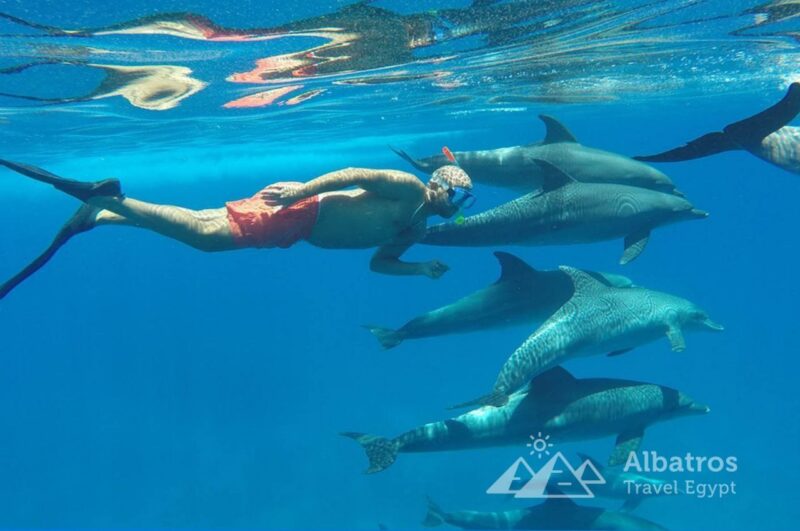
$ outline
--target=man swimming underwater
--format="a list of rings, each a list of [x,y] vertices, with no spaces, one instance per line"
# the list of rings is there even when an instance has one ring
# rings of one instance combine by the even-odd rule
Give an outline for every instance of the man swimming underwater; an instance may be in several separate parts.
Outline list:
[[[152,204],[123,196],[119,180],[111,179],[95,182],[81,182],[59,177],[39,168],[0,159],[0,165],[34,179],[48,184],[85,202],[60,231],[46,251],[19,273],[0,287],[0,299],[44,265],[71,237],[100,225],[124,225],[145,228],[203,251],[212,252],[251,248],[289,247],[303,239],[320,248],[347,249],[378,247],[370,262],[372,271],[394,275],[423,275],[436,279],[450,268],[437,260],[415,263],[399,260],[403,253],[424,235],[427,218],[433,215],[449,218],[474,201],[470,177],[456,165],[443,166],[433,174],[427,185],[411,174],[402,171],[349,168],[328,173],[305,183],[287,182],[271,184],[250,198],[226,203],[225,207],[198,211],[176,206]]]

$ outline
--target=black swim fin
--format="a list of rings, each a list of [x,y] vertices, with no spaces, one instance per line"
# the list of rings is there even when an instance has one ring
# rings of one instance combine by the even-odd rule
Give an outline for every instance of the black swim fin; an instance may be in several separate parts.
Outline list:
[[[790,85],[787,93],[781,101],[769,108],[753,116],[726,126],[722,132],[709,133],[689,142],[685,145],[662,153],[646,156],[637,156],[633,159],[646,162],[671,162],[689,160],[703,157],[726,151],[742,149],[755,149],[765,137],[783,127],[794,119],[800,112],[800,83],[795,82]]]
[[[40,269],[51,259],[62,246],[74,236],[83,232],[90,230],[94,227],[94,218],[95,208],[84,204],[78,210],[67,222],[58,233],[44,252],[30,263],[26,267],[13,277],[0,286],[0,299],[2,299],[21,283]]]
[[[47,183],[64,192],[80,200],[85,202],[93,197],[104,196],[115,196],[119,197],[123,196],[121,189],[120,182],[116,179],[107,179],[95,182],[84,182],[63,178],[55,175],[43,169],[33,166],[6,160],[0,159],[0,165],[4,166],[16,172],[41,182]]]

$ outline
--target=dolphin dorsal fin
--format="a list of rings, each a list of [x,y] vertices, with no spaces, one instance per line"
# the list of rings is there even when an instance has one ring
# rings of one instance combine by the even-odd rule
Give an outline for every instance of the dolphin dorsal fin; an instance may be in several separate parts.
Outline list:
[[[543,395],[551,397],[555,396],[575,384],[576,380],[572,374],[561,366],[556,366],[532,378],[529,385],[529,392]]]
[[[576,295],[583,293],[588,293],[605,290],[613,289],[590,274],[582,270],[567,266],[561,266],[558,268],[569,276],[574,286]]]
[[[507,280],[525,275],[529,275],[537,273],[536,270],[521,259],[514,255],[504,252],[498,251],[493,253],[498,260],[501,270],[499,281]]]
[[[540,159],[532,159],[543,169],[542,182],[542,193],[550,192],[568,184],[578,182],[573,178],[562,170],[546,160]]]
[[[539,117],[544,123],[546,127],[546,135],[543,144],[546,144],[562,142],[578,142],[574,135],[569,130],[566,126],[553,117],[546,115],[539,115]]]
[[[571,499],[564,494],[562,490],[556,487],[552,487],[548,486],[546,490],[548,497],[543,504],[534,505],[530,508],[538,507],[537,506],[554,511],[558,514],[559,513],[575,511],[577,504]]]

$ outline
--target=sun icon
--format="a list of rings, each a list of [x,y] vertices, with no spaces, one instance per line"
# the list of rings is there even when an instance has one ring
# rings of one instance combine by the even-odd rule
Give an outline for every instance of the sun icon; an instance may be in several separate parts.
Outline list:
[[[527,447],[531,448],[529,455],[538,454],[538,458],[541,459],[545,455],[549,456],[550,454],[549,448],[555,446],[549,442],[550,437],[549,435],[543,436],[541,432],[538,432],[536,436],[532,435],[529,436],[531,442],[527,443]]]

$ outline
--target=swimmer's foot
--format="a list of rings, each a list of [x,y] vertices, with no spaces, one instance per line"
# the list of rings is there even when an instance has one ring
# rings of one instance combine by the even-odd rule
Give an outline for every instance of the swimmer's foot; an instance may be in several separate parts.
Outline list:
[[[84,182],[67,179],[57,176],[38,167],[0,159],[0,164],[10,169],[28,177],[51,185],[58,189],[84,202],[94,197],[105,196],[123,196],[121,189],[120,182],[116,179],[108,179],[95,182]]]
[[[46,250],[16,275],[0,286],[0,299],[4,298],[10,292],[21,283],[36,272],[48,262],[64,244],[76,235],[90,230],[95,227],[97,215],[100,209],[84,204],[77,211],[65,224],[57,234]]]
[[[78,234],[89,231],[95,227],[98,213],[103,209],[86,204],[79,206],[77,211],[73,214],[60,230],[55,239],[64,238],[64,243],[72,237]]]

